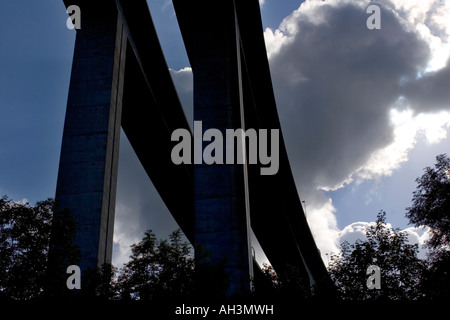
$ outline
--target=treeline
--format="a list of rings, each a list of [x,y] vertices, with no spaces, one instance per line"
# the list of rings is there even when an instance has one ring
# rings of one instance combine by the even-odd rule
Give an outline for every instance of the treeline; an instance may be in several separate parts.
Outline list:
[[[386,212],[380,212],[374,225],[367,227],[365,241],[358,240],[354,244],[342,243],[340,252],[331,256],[329,267],[330,274],[336,285],[339,300],[448,300],[450,296],[450,159],[445,155],[438,155],[434,167],[426,167],[422,176],[416,179],[417,187],[413,195],[411,207],[406,209],[406,216],[412,225],[419,227],[428,227],[430,236],[425,246],[428,250],[427,260],[418,259],[418,244],[413,245],[408,242],[407,233],[396,230],[386,223]],[[380,284],[379,288],[371,288],[367,283],[369,277],[368,270],[369,266],[376,266],[380,269],[379,280]]]
[[[28,203],[16,203],[4,196],[0,200],[0,300],[80,299],[127,300],[150,300],[158,298],[201,295],[203,286],[208,285],[208,297],[223,296],[228,286],[228,278],[225,272],[224,263],[214,266],[208,263],[206,252],[204,262],[195,266],[192,249],[189,243],[182,240],[181,230],[174,231],[167,240],[158,240],[151,230],[147,231],[141,241],[131,246],[132,254],[129,262],[119,269],[110,264],[106,264],[94,270],[86,270],[81,276],[81,290],[69,290],[66,285],[66,279],[71,275],[66,273],[66,266],[79,263],[80,251],[73,243],[77,228],[73,218],[68,212],[58,212],[57,219],[53,217],[56,210],[54,199],[38,202],[34,207]],[[56,223],[56,227],[51,226]]]
[[[66,280],[69,276],[64,268],[78,259],[80,255],[79,249],[72,244],[76,233],[76,224],[69,212],[58,212],[52,199],[39,202],[33,206],[28,203],[16,203],[6,197],[0,198],[0,300],[20,300],[70,299],[140,301],[196,297],[210,300],[225,297],[229,282],[225,260],[216,266],[208,262],[208,253],[196,247],[196,262],[189,242],[184,241],[180,230],[174,231],[167,240],[159,240],[151,230],[147,231],[141,241],[131,247],[132,254],[128,263],[119,269],[109,264],[93,270],[88,270],[82,275],[81,290],[67,290]],[[427,244],[430,253],[425,261],[418,258],[418,245],[409,244],[406,232],[395,230],[386,223],[386,213],[380,212],[375,223],[367,228],[365,241],[359,240],[352,244],[344,242],[339,253],[332,255],[328,270],[336,286],[337,300],[376,300],[380,301],[395,300],[436,300],[449,298],[450,273],[450,159],[445,155],[439,155],[434,168],[425,168],[425,172],[417,181],[417,189],[413,195],[412,205],[405,214],[413,225],[429,227],[431,236]],[[311,290],[299,269],[288,265],[278,276],[270,266],[265,266],[253,281],[256,297],[286,297],[304,300],[311,299]],[[368,284],[368,268],[376,265],[379,269],[379,287],[374,288]]]

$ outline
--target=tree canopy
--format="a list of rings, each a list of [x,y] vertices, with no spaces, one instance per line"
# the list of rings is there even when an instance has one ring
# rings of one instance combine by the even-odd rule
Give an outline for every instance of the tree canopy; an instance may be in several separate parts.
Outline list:
[[[132,254],[129,261],[120,272],[117,285],[119,296],[123,299],[149,300],[168,296],[172,297],[185,295],[191,290],[194,271],[194,261],[189,244],[182,241],[182,235],[181,230],[176,230],[170,235],[169,240],[158,240],[153,232],[150,230],[145,233],[144,237],[139,243],[132,245]]]
[[[62,268],[66,259],[77,262],[79,258],[79,249],[72,244],[76,230],[76,225],[72,216],[66,211],[62,211],[55,215],[57,211],[53,198],[38,202],[33,206],[28,203],[14,202],[5,196],[0,199],[0,299],[19,300],[30,300],[44,297],[50,293],[55,296],[68,291],[60,291],[65,285],[66,272]],[[51,247],[54,253],[49,253]],[[53,255],[55,259],[48,259]],[[58,273],[61,277],[54,277]]]
[[[370,299],[395,300],[411,300],[420,298],[421,294],[418,289],[422,273],[425,267],[424,262],[417,257],[418,249],[417,244],[408,244],[407,233],[394,230],[386,221],[386,213],[382,211],[377,215],[377,221],[366,229],[367,241],[357,240],[353,245],[345,241],[341,246],[341,251],[337,254],[332,254],[329,266],[329,271],[337,287],[339,298],[345,300],[366,300]],[[380,268],[381,290],[369,289],[367,285],[367,270],[372,264]]]
[[[54,202],[50,199],[45,201],[39,202],[34,207],[27,203],[16,203],[10,200],[6,196],[0,199],[0,297],[4,298],[20,300],[26,300],[35,298],[41,295],[45,282],[45,275],[47,264],[47,257],[49,242],[49,236],[51,228],[51,222]]]
[[[450,248],[450,158],[443,154],[437,156],[434,168],[428,167],[424,168],[425,173],[420,177],[416,179],[417,185],[417,190],[413,193],[412,206],[407,209],[406,217],[416,226],[428,226],[431,230],[431,236],[428,243],[433,249],[444,247]]]
[[[426,243],[430,250],[427,263],[429,267],[423,275],[422,287],[428,298],[433,299],[440,299],[450,297],[450,158],[444,154],[436,156],[436,162],[434,167],[426,167],[422,176],[416,179],[417,185],[416,191],[413,193],[412,206],[408,208],[406,216],[415,227],[424,226],[429,227],[431,236]]]
[[[54,200],[48,199],[33,206],[28,203],[16,203],[4,196],[0,200],[0,300],[29,300],[44,298],[150,300],[163,298],[192,297],[220,298],[225,296],[229,283],[225,260],[213,266],[202,248],[196,248],[196,260],[193,254],[194,249],[183,238],[181,230],[174,231],[167,240],[158,240],[152,231],[148,230],[141,241],[131,247],[132,254],[128,263],[119,270],[108,263],[94,270],[86,270],[82,277],[83,283],[81,292],[68,292],[65,283],[67,276],[64,267],[75,263],[79,257],[79,249],[72,244],[76,233],[76,224],[69,212],[57,210]],[[448,299],[450,292],[450,159],[445,155],[438,155],[434,167],[426,167],[422,176],[416,179],[417,188],[413,195],[411,207],[407,208],[406,216],[415,227],[429,227],[431,235],[427,243],[430,253],[427,260],[420,260],[417,255],[418,245],[409,243],[406,233],[393,228],[386,220],[386,213],[382,211],[377,215],[377,220],[366,228],[366,240],[357,240],[354,244],[342,243],[340,252],[332,255],[328,269],[337,289],[338,297],[343,300],[393,300]],[[307,297],[310,292],[295,266],[288,266],[277,275],[270,266],[264,266],[259,282],[254,279],[255,289],[264,295]],[[380,288],[371,288],[367,283],[369,266],[376,266],[380,273]]]

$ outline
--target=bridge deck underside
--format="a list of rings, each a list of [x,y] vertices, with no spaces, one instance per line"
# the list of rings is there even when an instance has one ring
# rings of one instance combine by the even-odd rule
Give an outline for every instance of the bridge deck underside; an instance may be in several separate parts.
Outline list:
[[[193,165],[174,165],[170,158],[171,150],[175,143],[171,141],[171,133],[176,129],[181,128],[190,129],[171,79],[156,33],[146,1],[130,1],[116,0],[124,24],[128,31],[128,44],[125,73],[122,115],[122,127],[144,168],[173,216],[191,242],[194,238],[194,224]],[[261,176],[259,165],[249,166],[249,180],[251,219],[251,226],[265,253],[274,267],[281,269],[288,264],[299,266],[306,273],[305,264],[314,279],[328,279],[327,272],[319,254],[304,214],[291,170],[285,145],[281,134],[280,139],[280,163],[278,175],[270,176]],[[243,64],[243,82],[246,128],[281,129],[274,96],[264,40],[258,0],[235,1],[241,41],[241,53]],[[202,1],[174,0],[175,9],[190,60],[195,53],[192,31],[194,24],[201,23]],[[66,5],[77,4],[89,7],[88,1],[65,1]],[[234,14],[227,19],[236,19]]]
[[[256,165],[249,165],[249,179],[251,226],[265,253],[273,266],[281,270],[288,264],[300,267],[305,274],[309,271],[311,276],[317,281],[328,278],[327,272],[321,258],[306,220],[291,170],[284,141],[281,134],[280,143],[280,166],[277,175],[269,176],[260,175],[260,167]],[[242,70],[246,128],[263,129],[281,129],[275,101],[263,34],[259,5],[257,0],[251,1],[235,1],[236,13],[238,21],[241,44]],[[202,14],[204,14],[205,1],[192,1],[174,0],[175,9],[190,60],[195,59],[195,52],[196,48],[194,32],[196,23],[203,23]],[[230,15],[227,19],[235,19],[235,15]],[[212,26],[202,26],[207,29]]]

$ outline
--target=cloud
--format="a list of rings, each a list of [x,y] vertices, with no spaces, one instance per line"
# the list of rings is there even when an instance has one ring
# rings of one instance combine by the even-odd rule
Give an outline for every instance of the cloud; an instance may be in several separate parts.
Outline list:
[[[341,6],[328,5],[316,2],[304,2],[306,8],[308,4],[319,4],[303,11],[302,6],[295,13],[284,20],[280,27],[287,35],[287,39],[278,53],[270,59],[273,80],[281,120],[286,137],[289,152],[295,159],[294,170],[297,175],[315,186],[333,188],[340,186],[354,170],[366,163],[373,151],[387,145],[393,141],[393,131],[389,121],[389,110],[398,97],[399,81],[404,75],[413,77],[425,66],[429,53],[428,46],[413,33],[406,30],[393,13],[383,15],[383,27],[381,32],[366,29],[366,13],[360,6],[344,2]]]
[[[408,237],[408,240],[410,244],[417,244],[419,252],[418,253],[418,257],[421,259],[426,259],[427,255],[428,251],[429,252],[427,248],[425,248],[425,244],[430,237],[431,235],[430,229],[427,227],[412,227],[402,230],[402,231],[407,233]]]
[[[375,223],[363,222],[355,222],[347,226],[341,231],[339,232],[338,239],[338,243],[341,244],[345,242],[352,244],[359,240],[363,241],[367,240],[366,233],[367,228],[368,228]]]
[[[438,142],[446,137],[446,130],[450,123],[450,113],[441,111],[449,106],[448,90],[444,88],[449,82],[448,68],[442,60],[450,50],[445,52],[450,14],[432,1],[410,5],[404,1],[382,1],[380,5],[382,14],[381,30],[368,30],[366,25],[368,1],[330,1],[306,1],[282,22],[277,30],[265,29],[265,38],[280,118],[293,171],[301,198],[308,203],[307,217],[311,228],[322,254],[334,250],[338,244],[337,230],[332,202],[323,194],[321,190],[336,190],[352,183],[391,174],[404,162],[408,160],[408,153],[414,148],[418,137],[422,135],[430,142]],[[445,23],[437,16],[445,13],[447,18]]]
[[[29,200],[26,198],[24,198],[18,201],[13,201],[16,203],[21,205],[25,205],[29,203]]]
[[[338,233],[337,242],[340,244],[344,243],[345,241],[353,245],[357,240],[363,241],[367,241],[366,230],[370,227],[375,225],[375,222],[354,222],[346,227]],[[414,227],[410,227],[399,231],[407,234],[409,244],[418,244],[418,257],[421,259],[426,259],[428,251],[424,246],[425,242],[426,242],[430,235],[429,228]],[[387,223],[387,228],[392,228],[391,224]],[[338,254],[338,250],[333,252]]]
[[[418,111],[433,111],[445,109],[450,110],[450,92],[448,89],[448,85],[450,82],[450,63],[447,61],[447,66],[437,71],[430,72],[426,74],[418,79],[410,81],[404,84],[403,94],[413,108]]]
[[[419,137],[423,137],[430,144],[436,144],[447,138],[447,128],[450,128],[450,111],[441,111],[437,113],[422,113],[415,115],[411,109],[400,111],[394,108],[390,110],[390,119],[393,126],[394,139],[392,143],[385,147],[374,152],[364,166],[353,173],[352,177],[356,177],[357,180],[366,179],[372,179],[381,176],[391,176],[394,170],[399,168],[402,163],[408,160],[408,153],[413,149],[417,142]]]
[[[339,243],[337,239],[339,235],[339,231],[335,215],[335,208],[333,207],[331,199],[325,199],[321,206],[319,202],[315,203],[310,208],[306,207],[306,212],[308,219],[308,223],[315,240],[323,257],[330,252],[337,252]]]
[[[113,244],[113,264],[117,267],[121,267],[126,263],[127,263],[131,254],[131,245],[140,241],[143,235],[142,234],[143,230],[140,228],[138,211],[131,204],[125,204],[122,200],[116,204],[116,214]]]

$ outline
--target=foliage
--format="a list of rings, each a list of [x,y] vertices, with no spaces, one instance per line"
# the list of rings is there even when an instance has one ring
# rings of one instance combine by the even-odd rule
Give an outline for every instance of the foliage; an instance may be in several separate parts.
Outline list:
[[[393,230],[391,226],[386,223],[386,212],[380,212],[377,216],[376,223],[368,227],[366,231],[367,241],[358,240],[354,245],[346,242],[341,245],[341,252],[331,256],[329,271],[336,284],[339,298],[346,300],[364,300],[368,299],[397,300],[419,299],[422,295],[418,289],[422,273],[425,268],[424,262],[417,258],[418,246],[409,244],[406,233]],[[370,265],[377,265],[381,270],[381,290],[371,290],[367,288],[366,283],[368,277],[367,270]]]
[[[178,229],[169,236],[169,240],[158,240],[151,230],[147,231],[144,237],[139,243],[132,245],[132,254],[128,263],[120,270],[115,288],[117,292],[117,298],[124,300],[151,300],[169,298],[184,298],[191,297],[211,299],[225,296],[229,283],[229,277],[225,270],[226,260],[213,265],[209,260],[209,254],[200,247],[196,247],[196,260],[194,257],[189,243],[182,240],[182,232]]]
[[[27,203],[15,203],[4,196],[0,201],[0,299],[27,300],[42,298],[114,300],[150,300],[183,297],[190,297],[214,299],[226,296],[229,280],[225,260],[212,265],[207,252],[197,247],[195,260],[190,244],[182,239],[181,230],[174,231],[167,240],[158,240],[150,229],[140,242],[133,245],[130,260],[120,271],[108,263],[94,270],[88,270],[82,276],[83,282],[81,291],[67,290],[65,283],[67,277],[65,266],[78,263],[80,254],[79,249],[73,245],[77,228],[74,218],[66,211],[58,211],[52,199],[39,202],[34,206]],[[418,186],[414,193],[412,206],[408,210],[407,216],[413,225],[430,227],[432,235],[427,245],[432,249],[426,262],[417,258],[418,246],[409,244],[406,233],[395,230],[386,222],[386,215],[383,211],[378,214],[376,222],[367,228],[365,241],[358,240],[354,244],[342,243],[340,253],[332,255],[329,270],[332,279],[336,284],[339,298],[345,300],[386,300],[437,299],[448,298],[450,285],[450,159],[444,155],[440,155],[434,168],[426,168],[423,176],[417,179]],[[257,296],[309,298],[310,288],[297,267],[287,266],[277,274],[270,265],[262,268],[261,277],[253,279]],[[371,290],[366,287],[367,270],[370,265],[377,265],[381,271],[381,290]]]
[[[70,290],[65,289],[65,294],[63,294],[63,299],[68,300],[79,300],[102,301],[107,301],[117,299],[116,275],[117,269],[111,263],[106,263],[94,269],[90,268],[82,273],[81,281],[81,290]]]
[[[228,272],[226,270],[227,262],[225,258],[215,264],[211,262],[210,253],[205,250],[199,244],[195,248],[196,254],[195,269],[193,281],[192,293],[197,299],[212,300],[224,297],[229,287],[230,280]]]
[[[56,206],[53,199],[37,202],[34,207],[28,203],[15,203],[5,196],[0,199],[0,298],[12,300],[30,300],[45,297],[50,292],[57,294],[53,290],[56,283],[60,282],[65,286],[66,270],[56,270],[61,267],[60,263],[69,258],[75,265],[79,256],[79,251],[72,243],[76,230],[76,225],[72,216],[67,212],[60,212],[55,219]],[[53,239],[52,237],[53,247],[50,243],[50,235],[53,231]],[[49,259],[50,256],[58,257],[58,259]],[[55,274],[60,274],[59,279]]]
[[[429,227],[431,235],[429,239],[426,243],[430,250],[427,263],[429,268],[424,272],[421,287],[427,299],[441,299],[450,297],[450,158],[443,154],[437,156],[434,168],[426,167],[422,176],[416,179],[417,185],[416,191],[413,193],[412,206],[407,209],[407,217],[416,227],[423,226]]]
[[[416,226],[427,226],[431,228],[431,236],[428,242],[429,246],[434,249],[450,246],[450,159],[444,154],[437,156],[434,168],[429,167],[425,168],[425,172],[421,177],[416,179],[418,185],[416,191],[413,193],[412,206],[407,209],[408,211],[406,215],[410,222]]]
[[[295,298],[300,300],[304,300],[310,297],[309,279],[304,279],[301,270],[296,266],[287,264],[282,270],[278,270],[279,273],[275,272],[272,266],[264,263],[261,269],[263,279],[255,279],[255,289],[257,295],[266,295],[289,298]],[[258,270],[255,270],[256,273]]]
[[[428,260],[428,268],[424,271],[421,285],[421,289],[425,294],[425,299],[430,300],[444,300],[448,301],[450,294],[450,251],[439,251],[438,254],[439,259],[434,257]]]
[[[144,238],[137,244],[133,244],[131,259],[124,267],[121,271],[118,280],[119,296],[123,299],[149,300],[168,296],[172,297],[184,295],[189,292],[192,286],[192,282],[194,271],[194,259],[190,254],[190,248],[187,242],[183,242],[181,238],[181,231],[177,230],[170,235],[169,241],[166,240],[158,241],[153,232],[149,230],[145,234]]]
[[[54,204],[51,231],[45,235],[49,244],[46,275],[45,276],[45,298],[62,299],[72,299],[77,298],[79,292],[67,290],[66,281],[68,276],[66,272],[68,266],[73,265],[79,265],[80,257],[81,254],[78,246],[75,245],[74,242],[77,230],[77,225],[75,220],[68,210],[58,210],[56,204]]]
[[[0,298],[27,300],[41,296],[45,282],[45,275],[47,262],[48,242],[48,234],[50,233],[53,208],[54,202],[50,199],[45,201],[39,202],[34,207],[27,203],[14,203],[6,197],[0,198]]]
[[[225,262],[214,266],[207,261],[207,254],[200,249],[196,268],[190,244],[182,239],[181,229],[174,231],[167,240],[157,240],[152,231],[147,231],[142,241],[132,246],[132,254],[129,261],[120,271],[110,264],[105,264],[93,270],[86,270],[82,275],[82,290],[68,290],[66,286],[67,275],[66,267],[73,264],[78,265],[80,254],[79,248],[73,245],[77,229],[75,221],[68,211],[57,211],[55,203],[52,199],[40,202],[33,206],[28,203],[15,203],[6,197],[0,198],[0,299],[17,300],[54,299],[111,300],[115,299],[152,300],[158,298],[186,296],[202,292],[207,288],[210,297],[224,295],[228,285],[228,276],[225,270]]]

